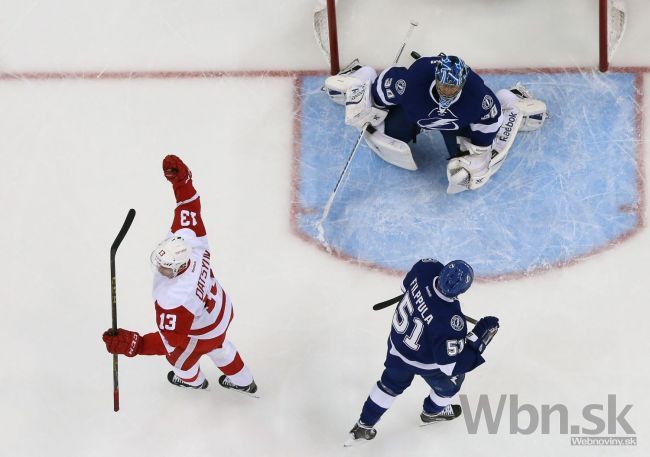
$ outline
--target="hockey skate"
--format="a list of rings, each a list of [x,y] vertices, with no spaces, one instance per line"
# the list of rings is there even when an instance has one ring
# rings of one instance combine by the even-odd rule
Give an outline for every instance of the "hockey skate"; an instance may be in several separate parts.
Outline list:
[[[221,375],[218,380],[218,384],[227,389],[231,389],[241,393],[247,394],[258,399],[260,397],[254,394],[257,392],[257,386],[254,380],[247,386],[239,386],[231,382],[229,378],[225,375]]]
[[[518,82],[508,90],[517,96],[521,101],[517,104],[519,109],[523,111],[524,117],[520,129],[522,132],[529,131],[533,131],[539,129],[550,116],[545,103],[536,99],[532,92],[525,87],[521,82]]]
[[[169,371],[167,377],[168,381],[172,384],[176,386],[202,390],[207,389],[209,384],[206,378],[203,383],[197,386],[191,385],[186,383],[181,379],[175,375],[173,371]]]
[[[420,417],[425,426],[426,425],[436,422],[452,420],[458,417],[462,414],[462,409],[460,405],[451,404],[446,406],[443,410],[438,413],[430,413],[423,410],[421,413]]]
[[[374,439],[377,433],[376,429],[371,426],[364,424],[360,421],[358,421],[349,432],[349,436],[348,440],[344,443],[344,447],[348,447],[353,446],[355,442],[358,442],[363,440],[368,441]]]
[[[347,65],[342,69],[339,71],[338,75],[348,74],[352,73],[361,68],[361,65],[358,58],[355,58]]]
[[[516,95],[521,98],[534,98],[533,94],[519,81],[508,90]]]

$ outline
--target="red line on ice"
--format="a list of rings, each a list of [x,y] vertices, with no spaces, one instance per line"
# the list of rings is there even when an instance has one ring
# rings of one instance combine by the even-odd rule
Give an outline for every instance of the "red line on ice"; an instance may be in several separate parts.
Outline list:
[[[293,145],[292,149],[290,205],[291,230],[294,235],[326,252],[325,248],[316,240],[303,233],[297,225],[298,215],[306,210],[300,206],[298,191],[300,177],[299,168],[301,137],[301,105],[300,100],[301,78],[305,76],[325,76],[329,73],[324,70],[197,70],[190,71],[176,70],[158,71],[92,71],[58,72],[39,71],[31,72],[8,72],[0,73],[0,81],[43,80],[109,80],[154,79],[247,78],[271,77],[276,78],[290,78],[294,86],[293,116]],[[633,206],[624,208],[620,210],[637,213],[637,224],[633,229],[616,238],[609,243],[570,260],[553,264],[530,271],[504,275],[482,276],[479,281],[498,281],[523,278],[555,269],[573,265],[585,259],[610,249],[629,239],[645,227],[645,216],[644,211],[646,203],[644,180],[645,172],[644,149],[644,121],[643,110],[644,96],[643,85],[645,74],[650,72],[650,66],[637,67],[611,67],[608,72],[623,73],[631,73],[635,75],[636,98],[635,129],[638,139],[636,144],[637,180],[637,193],[640,200]],[[577,73],[598,72],[593,68],[531,67],[501,69],[477,69],[480,74],[552,73]],[[343,260],[368,269],[398,276],[404,275],[403,271],[386,268],[370,262],[361,261],[343,253],[334,251],[330,254]]]

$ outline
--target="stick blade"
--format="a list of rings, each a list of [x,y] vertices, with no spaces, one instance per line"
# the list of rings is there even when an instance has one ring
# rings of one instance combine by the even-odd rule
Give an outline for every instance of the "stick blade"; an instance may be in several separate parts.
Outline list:
[[[128,212],[123,224],[119,232],[111,246],[111,253],[115,253],[129,229],[135,217],[136,213],[135,209],[131,208]]]
[[[405,294],[401,294],[395,297],[373,305],[372,309],[376,311],[379,310],[386,308],[401,301]]]

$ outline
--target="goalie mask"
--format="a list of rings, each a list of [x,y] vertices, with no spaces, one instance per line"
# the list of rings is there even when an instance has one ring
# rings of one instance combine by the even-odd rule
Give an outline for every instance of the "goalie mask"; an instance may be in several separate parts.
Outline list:
[[[460,260],[454,260],[443,267],[438,278],[437,287],[442,294],[449,298],[453,298],[467,291],[472,284],[474,276],[472,267],[464,261]]]
[[[458,98],[466,81],[468,72],[468,68],[464,61],[458,57],[454,56],[448,56],[441,53],[438,60],[435,65],[435,85],[434,87],[439,99],[438,103],[441,111],[448,109]]]
[[[171,279],[184,272],[189,265],[190,257],[192,249],[186,241],[181,236],[175,236],[161,242],[152,252],[150,258],[152,266],[161,274]]]

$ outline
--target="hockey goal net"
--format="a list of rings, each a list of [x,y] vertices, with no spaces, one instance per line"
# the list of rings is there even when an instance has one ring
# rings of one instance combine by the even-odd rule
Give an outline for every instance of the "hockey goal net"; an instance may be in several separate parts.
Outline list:
[[[599,34],[599,71],[608,71],[610,59],[621,41],[625,30],[627,16],[625,0],[598,0]],[[338,73],[340,68],[339,59],[338,33],[336,19],[336,7],[339,2],[344,2],[348,0],[315,0],[313,20],[314,31],[317,43],[329,63],[331,74]]]

